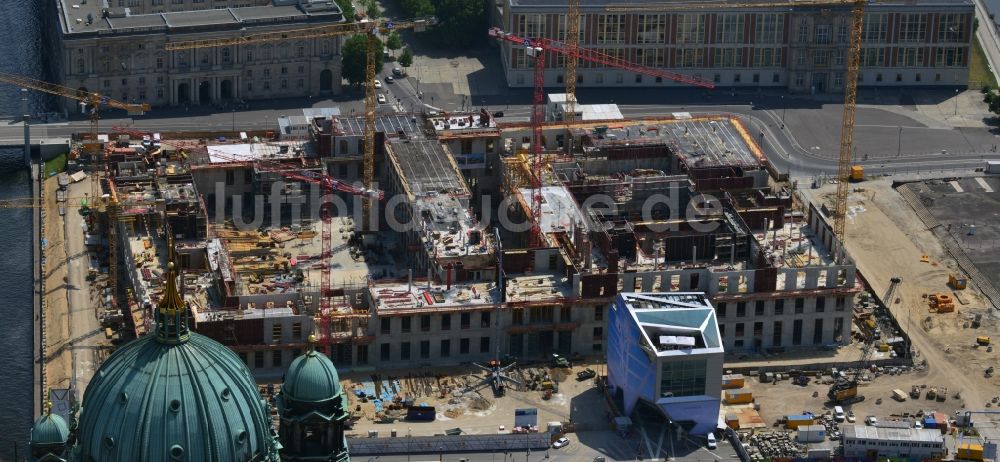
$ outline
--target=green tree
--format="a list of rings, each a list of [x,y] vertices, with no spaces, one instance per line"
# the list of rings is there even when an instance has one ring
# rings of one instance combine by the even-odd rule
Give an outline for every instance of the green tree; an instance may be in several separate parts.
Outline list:
[[[450,46],[456,48],[461,48],[484,41],[486,37],[485,32],[488,28],[487,7],[487,0],[438,0],[436,4],[435,13],[439,21],[438,25],[430,31],[433,41],[442,46]],[[460,36],[460,40],[455,38]]]
[[[352,85],[361,85],[365,80],[368,44],[368,38],[364,35],[355,35],[348,39],[344,44],[342,50],[342,75]],[[371,55],[375,60],[375,65],[377,70],[381,68],[384,62],[384,57],[381,51],[383,48],[382,42],[377,38],[373,38],[372,48],[373,52]]]
[[[397,50],[403,47],[402,41],[398,31],[392,31],[387,38],[386,45],[390,50]]]
[[[343,13],[348,22],[355,20],[355,10],[351,0],[336,0],[337,5],[339,6]]]
[[[406,17],[419,17],[433,15],[435,14],[435,8],[431,0],[402,0],[401,4]]]
[[[380,12],[378,8],[377,0],[362,0],[361,4],[365,11],[366,16],[370,18],[376,18],[380,17]]]
[[[402,53],[398,61],[401,66],[406,67],[410,67],[413,62],[413,56],[412,51],[407,47]]]

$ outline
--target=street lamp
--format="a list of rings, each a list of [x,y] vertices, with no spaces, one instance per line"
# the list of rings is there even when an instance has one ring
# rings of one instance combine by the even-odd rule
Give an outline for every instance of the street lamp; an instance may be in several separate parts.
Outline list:
[[[897,150],[897,158],[900,157],[901,153],[901,138],[902,126],[899,126],[898,129]]]
[[[958,103],[958,99],[959,89],[955,89],[955,110],[954,115],[958,116],[957,115]]]
[[[785,117],[785,115],[787,107],[783,101],[784,99],[784,95],[781,95],[780,98],[782,106],[782,120],[781,118],[782,124],[782,129],[784,129]]]

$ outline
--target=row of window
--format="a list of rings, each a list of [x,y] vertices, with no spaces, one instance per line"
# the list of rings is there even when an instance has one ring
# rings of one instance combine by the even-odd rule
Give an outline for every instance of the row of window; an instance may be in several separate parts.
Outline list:
[[[752,14],[734,13],[684,13],[672,15],[662,14],[597,14],[593,43],[587,40],[586,15],[581,15],[578,42],[590,45],[629,44],[668,44],[669,16],[676,16],[675,44],[701,44],[714,37],[714,43],[734,44],[748,41],[746,24]],[[930,36],[929,13],[900,13],[897,39],[902,42],[924,42],[932,38],[939,42],[965,43],[969,39],[967,23],[969,14],[963,13],[938,14],[939,19],[936,37]],[[836,24],[813,24],[804,18],[800,23],[795,39],[799,43],[848,43],[850,17],[839,18]],[[557,15],[557,31],[546,31],[548,14],[522,14],[515,16],[514,34],[528,38],[549,37],[563,42],[567,39],[566,15]],[[784,40],[785,13],[755,13],[753,19],[754,28],[753,42],[761,44],[780,43]],[[889,38],[888,31],[889,13],[867,13],[864,21],[863,36],[864,43],[886,43]],[[714,35],[706,35],[712,16],[715,16]],[[632,39],[626,36],[630,23],[636,33]]]
[[[669,55],[673,55],[674,68],[703,68],[708,66],[708,49],[713,53],[712,68],[750,68],[783,67],[783,48],[778,47],[752,48],[752,54],[745,60],[747,52],[745,47],[682,48],[634,49],[634,62],[648,67],[659,68],[667,67]],[[966,47],[936,47],[931,61],[930,47],[895,47],[895,67],[964,67]],[[798,67],[811,66],[822,67],[835,66],[844,67],[847,53],[841,49],[819,49],[815,50],[793,50],[792,62]],[[863,67],[885,67],[890,65],[890,47],[869,47],[861,49],[860,62]],[[512,64],[515,69],[534,67],[534,59],[526,55],[524,49],[514,48],[512,52]],[[615,59],[626,60],[626,48],[594,50]],[[565,66],[565,59],[557,59],[554,63],[546,62],[548,68],[559,69]],[[608,66],[581,61],[580,68],[604,68]],[[637,75],[636,82],[642,82],[642,77]]]
[[[911,441],[879,441],[855,439],[845,439],[845,445],[861,445],[868,446],[891,447],[931,448],[943,448],[943,443],[909,442]]]
[[[776,316],[785,315],[785,299],[774,299],[773,309],[770,314]],[[764,300],[758,300],[753,303],[753,316],[766,316],[766,303]],[[747,312],[748,302],[745,301],[735,302],[735,318],[747,317]],[[726,302],[720,302],[715,305],[718,318],[723,319],[727,317],[729,304]],[[815,298],[814,308],[816,313],[821,313],[826,311],[827,298]],[[793,303],[794,309],[794,314],[804,314],[805,298],[795,298]],[[845,311],[847,302],[845,297],[837,297],[835,300],[835,311]]]
[[[244,364],[255,369],[260,369],[268,367],[279,368],[284,368],[284,350],[280,349],[276,349],[269,352],[261,351],[253,351],[253,361],[251,364],[249,353],[245,351],[238,352],[238,355]],[[302,354],[302,349],[293,349],[291,357],[294,359]],[[266,360],[269,355],[270,359],[269,364]]]
[[[534,307],[512,310],[512,323],[516,325],[554,323],[558,317],[559,322],[572,322],[572,307],[566,306],[557,308],[545,307]],[[389,335],[396,333],[404,334],[413,332],[414,328],[413,316],[403,316],[399,317],[386,317],[380,318],[380,334]],[[434,316],[439,317],[437,327],[442,331],[453,330],[453,314],[446,313]],[[432,327],[432,315],[426,314],[416,316],[420,332],[430,332]],[[473,318],[474,312],[459,313],[458,329],[469,329],[473,327]],[[492,313],[488,311],[478,312],[478,328],[491,328]],[[605,306],[596,304],[593,309],[593,321],[603,321]],[[603,333],[595,329],[595,338],[601,337]],[[393,322],[396,318],[399,322]]]
[[[417,358],[414,358],[411,349],[411,342],[399,342],[398,356],[397,360],[402,361],[408,361],[414,359],[419,359],[426,360],[431,358],[431,340],[424,340],[416,343],[419,350]],[[451,339],[441,339],[439,342],[439,350],[434,358],[450,358],[452,354],[452,345]],[[387,362],[393,360],[392,353],[392,347],[390,343],[380,343],[380,361]],[[471,338],[460,338],[457,355],[466,355],[471,353]],[[490,346],[491,342],[490,337],[483,336],[479,340],[478,353],[490,353]]]
[[[779,347],[783,345],[784,333],[784,321],[772,321],[771,346]],[[734,348],[744,348],[744,338],[747,337],[745,329],[745,323],[733,323]],[[824,319],[815,319],[814,323],[812,345],[824,345]],[[792,345],[798,346],[803,344],[803,320],[795,319],[792,323]],[[764,321],[757,321],[752,324],[752,337],[756,347],[762,346],[764,335]],[[844,335],[844,318],[834,318],[832,338],[837,341]],[[724,340],[728,324],[719,323],[720,334]]]

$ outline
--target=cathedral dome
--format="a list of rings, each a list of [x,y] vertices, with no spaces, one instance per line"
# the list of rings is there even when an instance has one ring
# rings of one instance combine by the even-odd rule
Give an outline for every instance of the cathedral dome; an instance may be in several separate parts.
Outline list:
[[[69,435],[69,429],[64,419],[59,415],[46,412],[37,419],[31,429],[30,441],[30,445],[34,447],[40,446],[63,445],[67,442]]]
[[[308,352],[294,359],[286,373],[284,382],[281,389],[282,395],[292,400],[300,402],[318,402],[327,401],[340,396],[342,391],[337,370],[329,358],[311,348]],[[310,337],[310,341],[315,341],[314,337]]]
[[[276,460],[276,442],[273,435],[269,407],[259,394],[257,386],[243,362],[228,348],[204,336],[189,332],[187,328],[188,312],[176,288],[176,271],[170,264],[164,295],[157,308],[157,333],[129,342],[110,356],[101,366],[86,389],[77,432],[76,459],[82,462],[101,461],[207,461],[232,462]]]

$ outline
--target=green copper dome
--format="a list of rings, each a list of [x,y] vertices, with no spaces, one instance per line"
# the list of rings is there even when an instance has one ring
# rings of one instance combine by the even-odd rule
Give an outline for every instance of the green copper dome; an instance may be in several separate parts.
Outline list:
[[[30,441],[31,446],[39,446],[62,445],[67,442],[69,435],[69,430],[67,424],[61,416],[47,412],[38,417],[31,430]]]
[[[306,353],[294,359],[286,373],[284,382],[281,391],[284,396],[299,402],[319,402],[326,401],[339,397],[342,391],[337,370],[329,358],[325,355],[311,349]]]
[[[110,356],[98,370],[86,389],[76,437],[75,460],[82,462],[188,461],[239,462],[277,460],[277,443],[273,435],[269,407],[259,394],[257,386],[243,362],[228,348],[204,336],[189,332],[187,325],[188,311],[177,291],[176,272],[170,264],[164,295],[157,308],[157,333],[128,343]]]

